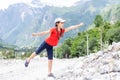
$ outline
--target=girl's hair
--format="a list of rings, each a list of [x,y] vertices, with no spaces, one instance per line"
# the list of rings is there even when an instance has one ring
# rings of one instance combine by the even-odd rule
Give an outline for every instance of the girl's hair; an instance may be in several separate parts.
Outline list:
[[[56,22],[55,25],[57,31],[58,39],[60,39],[60,37],[63,37],[62,30],[62,28],[60,28],[60,35],[59,37],[58,30],[58,25],[57,24],[61,22]]]

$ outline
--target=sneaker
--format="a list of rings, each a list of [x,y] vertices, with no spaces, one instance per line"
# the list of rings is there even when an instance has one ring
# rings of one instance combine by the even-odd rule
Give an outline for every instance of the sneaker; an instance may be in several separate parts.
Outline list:
[[[28,67],[29,63],[26,59],[25,63],[25,67]]]
[[[51,73],[47,75],[49,76],[47,77],[50,77],[57,78]]]

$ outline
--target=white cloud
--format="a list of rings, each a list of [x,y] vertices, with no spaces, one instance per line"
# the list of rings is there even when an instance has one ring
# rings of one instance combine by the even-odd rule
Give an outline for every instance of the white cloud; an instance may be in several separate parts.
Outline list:
[[[81,0],[40,0],[43,4],[48,5],[57,6],[61,7],[62,6],[67,6],[68,7],[74,4],[76,2]],[[0,0],[0,9],[4,9],[9,7],[8,6],[13,4],[23,2],[29,4],[30,4],[32,0]]]
[[[26,3],[30,3],[32,1],[30,0],[0,0],[0,9],[4,9],[9,7],[8,6],[13,4],[22,2]]]
[[[74,4],[76,2],[81,0],[41,0],[42,3],[49,5],[62,7],[63,6],[67,6],[68,7]]]

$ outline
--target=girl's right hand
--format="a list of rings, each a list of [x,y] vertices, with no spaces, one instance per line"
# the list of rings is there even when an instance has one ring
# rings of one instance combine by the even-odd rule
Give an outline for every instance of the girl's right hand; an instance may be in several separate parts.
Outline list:
[[[36,33],[32,33],[32,36],[36,36]]]

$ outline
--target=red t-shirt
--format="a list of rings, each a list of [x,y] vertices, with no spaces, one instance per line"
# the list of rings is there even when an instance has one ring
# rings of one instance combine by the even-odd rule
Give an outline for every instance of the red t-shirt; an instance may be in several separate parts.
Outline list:
[[[58,43],[59,39],[58,39],[60,36],[60,32],[59,30],[57,34],[57,32],[56,27],[52,28],[50,30],[50,36],[44,41],[47,43],[52,46],[56,46]],[[62,32],[63,35],[65,31],[65,30],[63,27]]]

